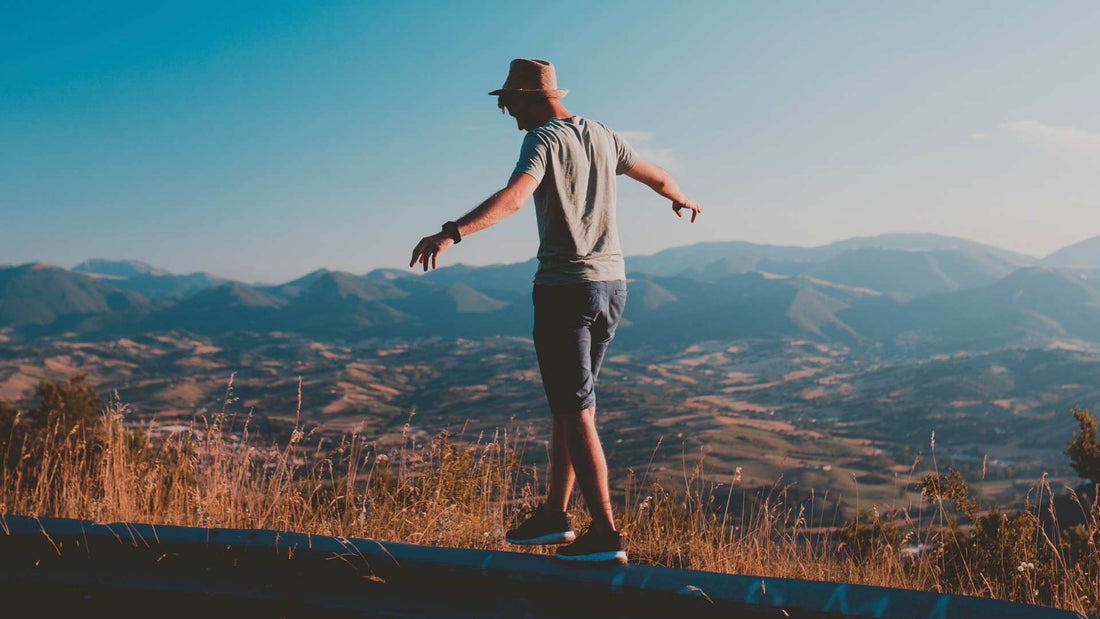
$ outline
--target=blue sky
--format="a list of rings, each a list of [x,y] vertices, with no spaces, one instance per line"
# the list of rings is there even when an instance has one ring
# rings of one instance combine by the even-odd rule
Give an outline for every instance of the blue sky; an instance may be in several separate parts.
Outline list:
[[[857,235],[916,230],[954,234],[1037,255],[1100,233],[1100,75],[1100,2],[588,2],[210,3],[5,3],[0,13],[0,264],[40,260],[68,267],[88,257],[135,258],[178,272],[202,270],[247,280],[282,281],[322,266],[356,272],[403,265],[417,239],[470,209],[507,180],[523,136],[485,93],[502,83],[511,57],[545,57],[555,62],[568,109],[623,131],[643,154],[669,168],[706,211],[694,227],[672,216],[665,202],[624,177],[620,183],[620,228],[628,256],[710,239],[812,245]],[[479,233],[441,257],[441,263],[484,264],[528,259],[538,246],[533,211],[528,207],[495,228]]]

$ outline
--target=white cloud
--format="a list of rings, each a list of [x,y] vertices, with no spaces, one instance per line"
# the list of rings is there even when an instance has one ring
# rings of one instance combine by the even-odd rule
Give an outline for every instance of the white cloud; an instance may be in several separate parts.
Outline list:
[[[640,156],[649,161],[663,168],[674,169],[678,166],[671,149],[661,149],[643,148],[638,150]]]
[[[631,131],[618,131],[619,135],[626,139],[635,149],[641,157],[663,168],[675,169],[677,165],[672,148],[660,148],[654,145],[656,133],[646,131]]]
[[[617,133],[630,142],[648,142],[653,140],[655,136],[654,132],[638,131],[620,131]]]
[[[1076,128],[1047,125],[1035,120],[1021,120],[1002,123],[998,127],[1020,141],[1061,156],[1081,161],[1100,163],[1100,132],[1082,130]]]
[[[988,134],[984,132],[975,132],[970,135],[974,139],[984,139],[988,137]]]

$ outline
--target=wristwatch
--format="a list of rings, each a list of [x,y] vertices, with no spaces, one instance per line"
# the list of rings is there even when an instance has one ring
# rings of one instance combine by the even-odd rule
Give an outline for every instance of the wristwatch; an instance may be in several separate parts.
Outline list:
[[[456,222],[452,221],[449,221],[442,225],[442,232],[451,237],[456,244],[461,242],[462,238]]]

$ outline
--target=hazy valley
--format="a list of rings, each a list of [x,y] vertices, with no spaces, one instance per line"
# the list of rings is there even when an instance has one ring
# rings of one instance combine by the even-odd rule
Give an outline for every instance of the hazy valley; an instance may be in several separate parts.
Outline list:
[[[1100,254],[1087,242],[1041,260],[959,239],[929,235],[889,235],[811,248],[765,246],[739,242],[701,244],[628,259],[629,307],[599,384],[602,430],[613,463],[622,469],[654,466],[672,476],[701,457],[720,478],[741,466],[746,483],[790,482],[876,503],[903,500],[908,483],[931,465],[930,438],[935,431],[937,465],[958,467],[989,496],[1018,500],[1019,488],[1045,473],[1069,481],[1072,473],[1062,452],[1076,424],[1065,412],[1074,404],[1097,407],[1100,395]],[[525,432],[534,444],[527,456],[538,461],[548,419],[530,339],[530,284],[535,262],[483,267],[451,266],[425,276],[386,268],[361,275],[321,270],[282,285],[252,285],[205,274],[175,275],[136,262],[90,261],[70,270],[38,264],[0,268],[0,399],[27,405],[39,380],[85,371],[102,391],[116,391],[132,408],[131,420],[167,429],[222,408],[230,376],[234,374],[233,409],[275,432],[296,416],[298,377],[302,379],[302,414],[308,423],[331,435],[357,430],[381,444],[399,437],[414,410],[410,428],[425,438],[445,429],[471,437],[498,429]]]

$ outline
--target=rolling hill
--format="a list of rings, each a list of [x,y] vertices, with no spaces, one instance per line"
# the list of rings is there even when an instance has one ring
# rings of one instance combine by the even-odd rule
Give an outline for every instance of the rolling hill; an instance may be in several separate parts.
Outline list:
[[[142,275],[168,275],[167,271],[161,270],[141,261],[133,260],[88,259],[75,266],[70,270],[77,272],[114,279],[124,279]]]
[[[326,271],[318,274],[308,286],[289,301],[279,316],[280,324],[286,328],[303,332],[328,333],[349,333],[353,331],[409,321],[413,318],[391,306],[387,303],[410,295],[386,279],[368,279],[348,273],[332,271]]]
[[[861,325],[865,332],[880,340],[893,340],[945,350],[991,349],[1007,346],[1046,346],[1058,341],[1076,340],[1100,342],[1100,288],[1081,277],[1065,271],[1042,267],[1025,267],[988,286],[939,295],[931,295],[891,309],[867,305],[840,314],[843,319]]]
[[[635,272],[664,277],[697,274],[702,265],[708,265],[721,261],[727,265],[723,274],[753,270],[758,262],[765,260],[788,261],[811,261],[817,254],[814,248],[757,244],[741,241],[707,242],[667,249],[650,255],[627,256],[625,259],[628,272]]]
[[[812,336],[849,341],[859,340],[862,336],[856,328],[839,318],[838,311],[879,298],[879,293],[824,282],[803,276],[780,276],[757,272],[733,275],[711,282],[700,281],[688,278],[654,278],[639,276],[630,283],[627,309],[624,315],[630,322],[631,339],[654,343],[687,342],[709,339],[763,338],[793,336]],[[641,296],[642,303],[633,303],[635,296]]]
[[[1045,266],[1072,268],[1100,268],[1100,236],[1096,236],[1058,250],[1042,259],[1041,264]]]
[[[758,266],[760,270],[791,275],[806,275],[842,284],[869,289],[910,298],[930,294],[949,292],[992,284],[1012,272],[1016,266],[988,253],[964,251],[959,249],[913,250],[865,248],[848,250],[819,262],[801,263],[762,261]]]
[[[214,334],[232,330],[262,331],[276,326],[277,310],[286,304],[285,300],[276,296],[240,283],[235,282],[204,289],[179,301],[175,304],[149,316],[139,327],[149,330],[161,330],[182,329],[204,334]]]
[[[627,259],[628,271],[662,276],[680,276],[706,280],[715,280],[732,274],[761,271],[787,275],[804,275],[852,286],[871,289],[908,298],[987,285],[1006,275],[1018,267],[1034,263],[1034,258],[960,238],[926,234],[892,234],[851,239],[816,247],[801,247],[762,245],[742,242],[706,243],[670,249],[648,256],[634,256]]]
[[[103,279],[118,288],[136,292],[149,299],[170,298],[181,298],[210,287],[219,285],[229,280],[201,272],[179,275],[152,266],[140,261],[92,259],[78,264],[72,271]]]
[[[1024,266],[1036,263],[1036,259],[1031,256],[963,238],[936,234],[906,233],[893,233],[866,237],[859,237],[835,242],[816,248],[825,255],[834,255],[853,249],[887,249],[913,251],[953,250],[971,254],[988,254],[1005,263],[1015,266]]]
[[[477,267],[460,264],[440,268],[425,275],[424,279],[438,284],[447,285],[459,282],[475,285],[477,289],[491,295],[498,293],[529,293],[537,268],[537,259],[532,259],[521,263],[499,264]]]
[[[323,268],[310,272],[305,275],[285,283],[276,285],[262,285],[256,286],[259,290],[287,299],[293,298],[302,292],[319,279],[334,272]]]
[[[34,263],[10,267],[0,267],[0,326],[9,326],[48,325],[64,318],[70,319],[92,315],[152,310],[149,303],[142,295],[129,291],[121,290],[101,280],[43,263]]]

